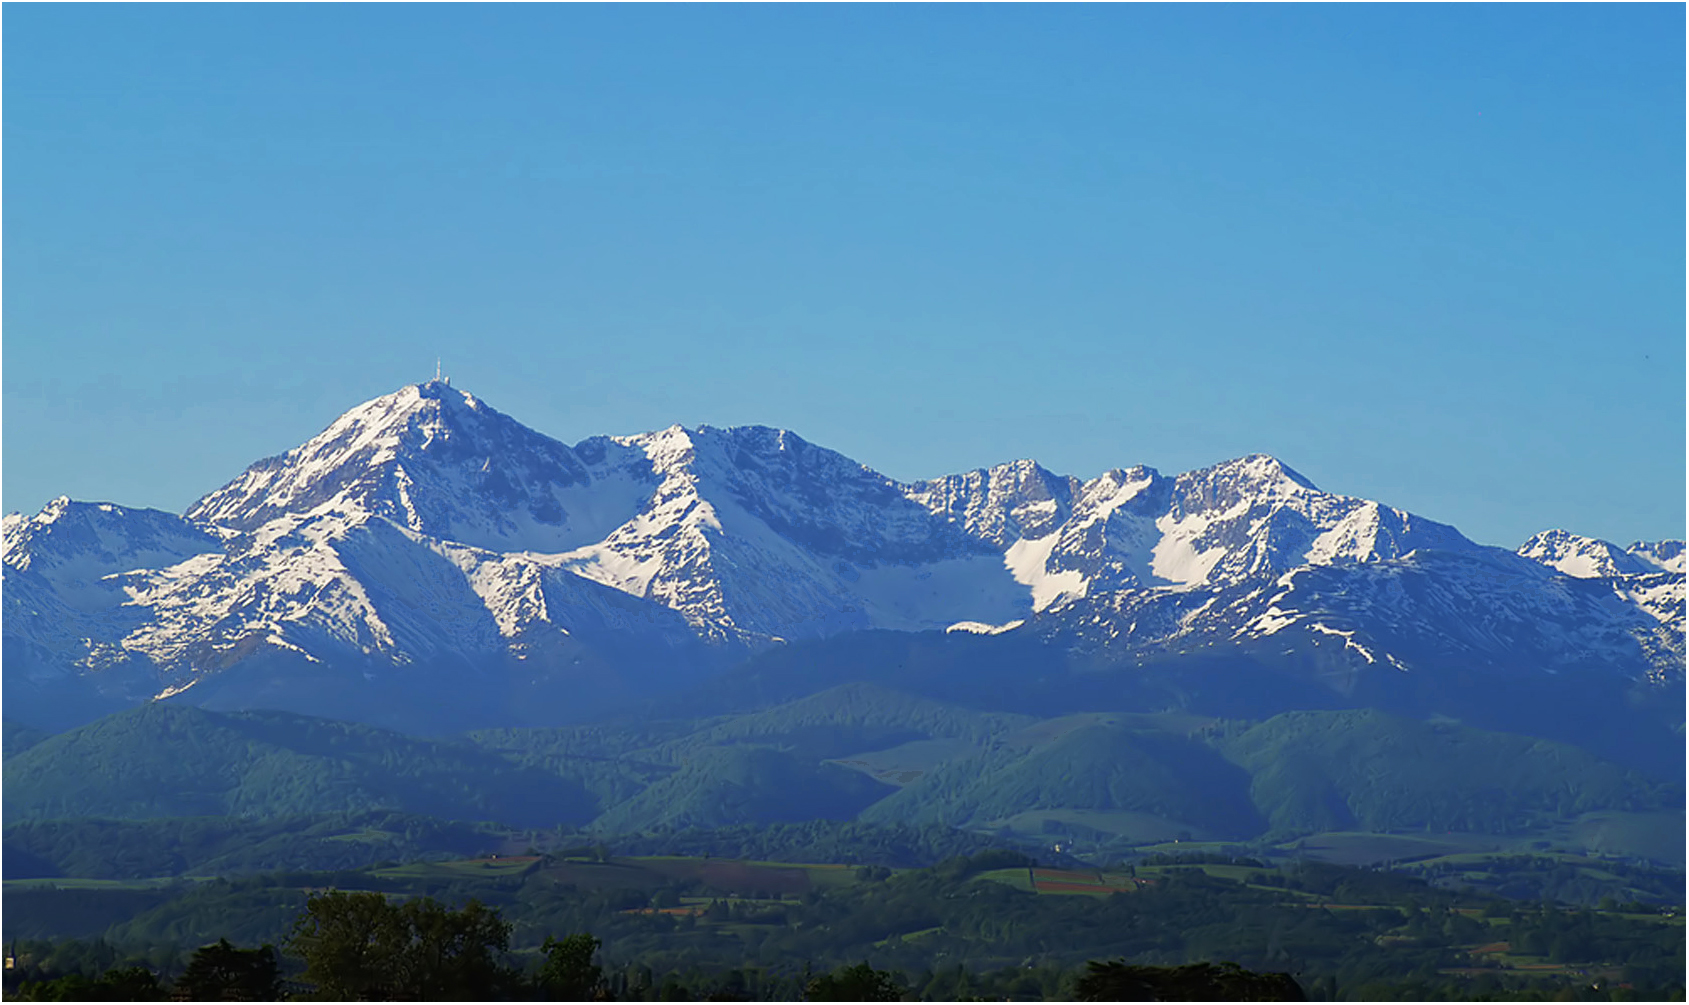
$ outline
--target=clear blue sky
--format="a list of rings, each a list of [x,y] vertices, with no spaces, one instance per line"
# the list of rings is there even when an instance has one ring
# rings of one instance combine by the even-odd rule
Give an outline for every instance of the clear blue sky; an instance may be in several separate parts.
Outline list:
[[[4,15],[3,507],[33,511],[55,494],[179,510],[256,459],[297,445],[355,403],[429,376],[439,354],[457,385],[560,440],[699,423],[780,425],[903,480],[1029,456],[1075,476],[1143,462],[1172,473],[1256,450],[1275,454],[1329,490],[1382,499],[1508,547],[1551,525],[1620,542],[1685,532],[1684,7],[1665,5],[1150,6],[12,5]]]

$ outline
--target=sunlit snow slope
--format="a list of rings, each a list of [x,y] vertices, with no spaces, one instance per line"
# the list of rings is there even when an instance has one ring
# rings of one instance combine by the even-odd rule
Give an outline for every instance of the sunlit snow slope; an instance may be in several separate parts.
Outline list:
[[[489,674],[545,675],[547,668],[705,665],[757,647],[863,629],[1039,632],[1081,648],[1142,655],[1218,647],[1314,649],[1356,672],[1406,672],[1431,660],[1497,661],[1521,650],[1544,654],[1544,669],[1579,667],[1637,680],[1682,678],[1683,552],[1681,541],[1618,547],[1552,530],[1516,553],[1475,545],[1451,528],[1374,502],[1324,492],[1273,458],[1259,454],[1172,477],[1138,466],[1084,481],[1051,473],[1029,460],[906,485],[786,431],[759,427],[681,429],[563,445],[439,380],[407,387],[354,408],[302,446],[255,464],[182,515],[58,499],[34,517],[7,516],[3,535],[7,698],[71,682],[118,702],[185,693],[244,666],[268,666],[264,695],[287,689],[302,665],[335,687],[442,674],[467,686]]]

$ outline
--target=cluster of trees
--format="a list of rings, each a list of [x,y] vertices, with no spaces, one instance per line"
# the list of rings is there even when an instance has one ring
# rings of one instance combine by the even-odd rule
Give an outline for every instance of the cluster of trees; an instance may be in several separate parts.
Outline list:
[[[1084,1001],[1306,1001],[1301,988],[1288,973],[1252,973],[1233,963],[1201,963],[1176,967],[1131,966],[1121,961],[1091,962],[1087,966],[1087,971],[1075,984],[1075,999]]]
[[[329,891],[311,897],[283,947],[298,970],[284,981],[280,956],[273,945],[243,950],[223,939],[195,951],[182,972],[170,981],[153,968],[135,964],[111,967],[96,979],[78,972],[47,980],[22,982],[7,998],[26,1001],[273,1001],[300,994],[319,999],[353,1001],[456,1000],[538,1000],[583,1001],[606,996],[609,986],[595,958],[601,942],[583,933],[545,941],[540,968],[531,976],[509,961],[510,923],[476,900],[456,910],[426,897],[397,901],[378,893]]]
[[[1614,858],[1561,854],[1513,854],[1489,856],[1477,867],[1472,862],[1438,862],[1408,866],[1411,871],[1434,882],[1468,884],[1484,892],[1518,900],[1546,900],[1577,904],[1597,905],[1604,900],[1632,900],[1639,897],[1658,903],[1681,902],[1684,892],[1683,872]]]
[[[96,979],[77,972],[50,980],[23,983],[8,999],[26,1001],[276,1001],[282,999],[286,989],[281,978],[279,961],[274,947],[266,945],[256,949],[240,949],[223,939],[195,951],[183,972],[172,981],[163,980],[157,972],[143,965],[112,967]]]
[[[112,967],[97,979],[78,974],[22,984],[7,997],[24,1001],[276,1001],[292,996],[341,1001],[598,1000],[650,1000],[689,1000],[699,990],[711,1000],[743,1000],[744,992],[769,991],[813,1001],[900,1001],[912,992],[903,974],[874,968],[866,961],[822,973],[769,982],[762,974],[735,970],[728,981],[692,978],[692,988],[672,972],[657,986],[648,967],[631,968],[610,978],[598,961],[601,940],[583,932],[544,941],[537,969],[527,972],[509,961],[510,923],[476,900],[454,910],[428,897],[396,901],[377,893],[330,891],[311,897],[285,948],[302,966],[293,979],[284,980],[276,947],[237,948],[224,939],[197,950],[173,982],[142,965]],[[1148,992],[1164,1001],[1167,995],[1266,1001],[1304,1001],[1300,988],[1288,974],[1257,975],[1231,964],[1160,968],[1112,963],[1091,962],[1088,973],[1067,984],[1080,1001],[1123,1000]],[[943,990],[943,978],[925,981],[922,990]],[[958,972],[957,990],[971,989],[964,972]]]

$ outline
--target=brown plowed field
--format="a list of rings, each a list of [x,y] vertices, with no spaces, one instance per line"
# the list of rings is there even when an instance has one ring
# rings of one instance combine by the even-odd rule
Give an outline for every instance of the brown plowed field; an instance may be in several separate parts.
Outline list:
[[[1032,871],[1032,881],[1035,892],[1078,892],[1104,894],[1135,891],[1138,881],[1132,880],[1109,882],[1101,873],[1038,868]]]
[[[1039,880],[1036,887],[1038,892],[1072,892],[1095,893],[1103,894],[1132,892],[1134,888],[1099,884],[1065,883]]]
[[[648,908],[623,909],[622,914],[661,914],[675,916],[693,915],[698,916],[704,913],[704,908],[686,907]]]

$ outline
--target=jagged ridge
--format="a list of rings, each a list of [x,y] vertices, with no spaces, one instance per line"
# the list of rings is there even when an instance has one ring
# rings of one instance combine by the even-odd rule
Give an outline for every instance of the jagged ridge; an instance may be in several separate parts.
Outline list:
[[[1580,668],[1630,679],[1682,679],[1683,544],[1616,546],[1556,531],[1536,536],[1516,554],[1472,543],[1452,528],[1370,501],[1325,492],[1274,458],[1258,454],[1171,477],[1145,467],[1116,469],[1088,481],[1052,474],[1030,460],[904,485],[786,431],[760,427],[671,429],[630,437],[592,437],[571,447],[534,431],[438,380],[405,388],[354,408],[298,449],[259,462],[180,516],[58,499],[34,518],[7,517],[4,530],[7,683],[80,680],[125,701],[176,693],[256,659],[280,657],[373,679],[412,666],[457,666],[472,679],[494,664],[574,664],[632,637],[679,654],[702,639],[724,652],[868,628],[907,630],[1014,625],[1078,647],[1149,656],[1219,646],[1317,651],[1331,681],[1449,659],[1499,664],[1528,653],[1540,668]]]

